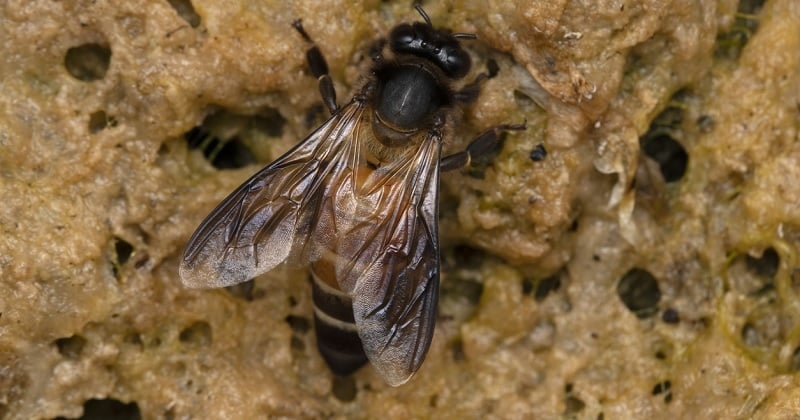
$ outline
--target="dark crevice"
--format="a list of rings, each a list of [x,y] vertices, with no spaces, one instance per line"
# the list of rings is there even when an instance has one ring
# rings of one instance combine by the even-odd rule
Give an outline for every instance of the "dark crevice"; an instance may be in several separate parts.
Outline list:
[[[58,349],[59,353],[66,358],[71,359],[76,359],[80,357],[87,342],[85,338],[79,335],[73,335],[73,336],[56,339],[54,343]]]
[[[183,135],[191,149],[200,149],[208,161],[218,169],[236,169],[258,162],[249,145],[256,145],[265,137],[278,137],[282,135],[286,121],[276,110],[268,109],[258,115],[252,116],[240,115],[225,111],[215,113],[207,117],[202,124],[193,128]]]
[[[467,245],[458,245],[448,250],[443,262],[447,270],[458,269],[476,269],[480,267],[482,263],[486,258],[486,253],[482,250]]]
[[[539,302],[544,301],[547,296],[556,291],[561,287],[561,272],[556,274],[545,278],[539,281],[536,287],[534,294],[534,299]]]
[[[564,416],[573,416],[582,411],[586,406],[585,402],[573,395],[574,387],[572,383],[567,383],[565,386],[565,407]]]
[[[683,123],[685,110],[678,104],[688,101],[687,97],[691,95],[690,91],[683,89],[673,94],[671,101],[671,105],[667,107],[653,119],[647,131],[640,139],[640,147],[643,154],[657,163],[664,180],[668,183],[680,180],[686,172],[689,157],[684,147],[676,138]]]
[[[528,278],[523,278],[521,284],[521,290],[524,296],[525,295],[530,295],[533,290],[534,285],[535,281],[532,279]]]
[[[256,159],[248,148],[237,139],[235,138],[224,143],[212,161],[212,164],[219,169],[237,169],[255,163]]]
[[[748,269],[755,274],[768,279],[774,279],[779,267],[780,261],[780,257],[775,249],[770,247],[763,251],[761,257],[754,257],[747,255],[745,259],[745,262]]]
[[[174,8],[178,15],[188,23],[192,28],[196,28],[200,25],[201,19],[199,15],[196,12],[190,0],[168,0],[169,4]]]
[[[305,317],[293,315],[289,315],[284,319],[290,327],[294,333],[302,335],[307,333],[311,329],[311,324],[309,320]]]
[[[113,237],[113,254],[110,258],[112,273],[116,279],[120,279],[120,274],[124,265],[128,262],[134,251],[134,247],[128,242],[118,237]]]
[[[133,246],[128,242],[120,238],[115,238],[114,246],[116,255],[117,262],[121,265],[125,264],[130,258],[134,250]]]
[[[574,396],[568,396],[565,400],[565,415],[573,415],[578,413],[582,411],[585,407],[585,403],[580,399]]]
[[[547,155],[547,151],[543,144],[539,143],[534,148],[531,152],[529,156],[532,161],[537,162],[544,160]]]
[[[524,92],[519,90],[513,90],[513,96],[514,100],[518,107],[524,109],[534,107],[537,105],[534,99]]]
[[[670,380],[666,380],[661,382],[660,382],[655,385],[652,391],[652,395],[658,395],[671,389],[671,382]]]
[[[646,318],[654,315],[658,309],[658,304],[661,298],[661,294],[657,280],[652,274],[645,270],[637,268],[633,268],[619,280],[617,288],[618,295],[627,308],[639,318]]]
[[[641,143],[642,150],[646,155],[658,163],[660,170],[665,181],[668,183],[677,181],[681,179],[685,173],[688,165],[688,155],[683,146],[669,135],[660,135],[656,137],[644,138]]]
[[[305,113],[305,126],[308,130],[316,127],[320,125],[324,121],[327,116],[325,106],[321,102],[317,102],[308,108]]]
[[[676,310],[672,308],[667,308],[662,314],[662,321],[668,324],[676,324],[680,322],[679,314],[678,314],[677,310]]]
[[[452,357],[455,362],[461,362],[465,360],[466,356],[464,351],[463,342],[461,338],[457,338],[452,345]]]
[[[495,60],[491,58],[490,57],[487,61],[486,65],[487,77],[490,79],[496,77],[500,70],[499,66]]]
[[[116,126],[117,122],[115,118],[106,114],[103,110],[99,110],[89,115],[88,129],[91,134],[97,133],[107,128]]]
[[[104,399],[90,399],[85,402],[83,406],[83,415],[78,419],[83,420],[106,420],[110,419],[119,420],[140,420],[142,417],[137,402],[132,402],[127,404],[115,399],[109,398]],[[58,417],[54,420],[66,420],[66,417]]]
[[[672,399],[671,380],[665,380],[655,385],[652,391],[652,395],[655,396],[662,394],[665,396],[663,398],[665,403],[669,403]]]
[[[714,53],[717,58],[733,60],[737,60],[741,54],[741,52],[750,39],[755,33],[759,26],[758,14],[761,10],[765,0],[740,0],[733,25],[725,32],[718,35],[716,41]]]
[[[255,283],[254,279],[250,279],[250,280],[240,283],[231,286],[225,287],[225,290],[232,295],[247,301],[253,301],[255,298]]]
[[[271,137],[280,137],[285,129],[286,120],[276,109],[268,109],[250,118],[251,127],[256,130],[265,134]]]
[[[179,335],[179,340],[183,343],[189,345],[201,347],[205,347],[211,344],[212,340],[212,332],[211,327],[206,321],[196,321],[188,327],[181,331]]]
[[[90,43],[70,48],[65,55],[65,60],[64,64],[68,73],[77,79],[83,81],[93,81],[101,79],[106,75],[110,64],[111,52],[109,46],[94,43]]]
[[[351,375],[345,376],[334,375],[332,383],[332,393],[337,400],[344,402],[351,402],[357,397],[357,390],[355,378]]]

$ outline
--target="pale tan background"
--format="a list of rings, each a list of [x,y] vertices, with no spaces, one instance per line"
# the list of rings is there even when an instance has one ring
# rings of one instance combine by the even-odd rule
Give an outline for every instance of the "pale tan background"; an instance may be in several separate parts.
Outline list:
[[[320,117],[308,112],[319,99],[314,81],[305,70],[303,41],[289,26],[298,17],[326,55],[342,102],[358,85],[369,45],[399,22],[419,19],[409,2],[193,1],[194,15],[163,1],[9,1],[0,3],[0,417],[12,419],[77,417],[89,398],[135,402],[144,418],[555,418],[797,418],[800,414],[800,319],[798,246],[800,237],[800,4],[795,0],[771,0],[738,17],[736,0],[472,1],[427,2],[424,6],[436,25],[476,34],[480,40],[468,43],[478,73],[492,59],[500,69],[450,137],[447,150],[457,150],[482,129],[498,123],[528,121],[528,131],[510,136],[482,176],[465,172],[444,175],[441,198],[442,299],[437,330],[427,361],[409,385],[389,389],[369,367],[355,375],[355,400],[344,403],[332,393],[331,376],[318,354],[307,321],[312,311],[306,274],[278,269],[257,280],[251,301],[226,291],[184,290],[177,275],[177,261],[188,236],[211,208],[245,178],[305,136]],[[219,172],[181,137],[209,115],[228,116],[205,126],[219,136],[237,132],[261,163]],[[639,153],[639,139],[665,108],[680,115],[666,127],[689,155],[689,168],[679,182],[665,183],[655,163]],[[653,274],[662,296],[649,315],[639,318],[624,305],[617,292],[619,279],[635,266]],[[91,80],[80,80],[64,65],[70,48],[95,44],[87,58]],[[749,267],[767,248],[780,258],[767,274]],[[272,115],[278,131],[251,130],[256,115]],[[543,279],[556,275],[561,287],[537,300]],[[528,155],[538,143],[547,147],[547,158],[534,163]],[[665,323],[661,317],[669,308],[678,312],[679,323]]]

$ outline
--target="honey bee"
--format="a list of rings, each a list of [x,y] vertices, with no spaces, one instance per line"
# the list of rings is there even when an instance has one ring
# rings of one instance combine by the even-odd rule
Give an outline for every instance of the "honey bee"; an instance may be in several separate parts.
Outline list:
[[[293,26],[310,46],[305,55],[311,73],[318,79],[321,96],[332,116],[294,148],[251,177],[218,205],[191,236],[181,260],[180,275],[186,287],[225,287],[246,281],[284,263],[293,267],[310,267],[318,350],[335,375],[349,375],[369,361],[389,385],[398,386],[408,381],[422,365],[432,340],[437,313],[439,286],[438,193],[440,172],[466,167],[473,157],[495,148],[502,132],[525,129],[524,124],[495,126],[479,135],[463,151],[441,158],[440,154],[449,117],[456,106],[476,100],[484,74],[457,90],[452,86],[467,75],[471,67],[470,55],[461,47],[460,40],[476,38],[472,35],[434,28],[423,8],[415,7],[425,22],[404,23],[394,27],[388,38],[378,41],[371,68],[362,86],[348,103],[339,107],[323,55],[298,20]]]

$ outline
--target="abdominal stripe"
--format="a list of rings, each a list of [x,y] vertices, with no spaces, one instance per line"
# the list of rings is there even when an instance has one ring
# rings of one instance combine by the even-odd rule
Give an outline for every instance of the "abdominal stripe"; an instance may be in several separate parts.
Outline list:
[[[312,297],[316,313],[321,313],[320,318],[333,326],[349,329],[353,329],[355,321],[354,318],[351,298],[343,292],[333,288],[320,279],[317,274],[312,271]],[[351,324],[349,325],[338,325],[340,324]]]

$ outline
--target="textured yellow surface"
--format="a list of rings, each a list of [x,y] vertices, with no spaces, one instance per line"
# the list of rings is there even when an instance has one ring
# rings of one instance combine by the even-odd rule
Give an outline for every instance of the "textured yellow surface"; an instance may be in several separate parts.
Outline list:
[[[299,17],[328,60],[341,102],[358,86],[371,43],[398,22],[420,19],[407,2],[191,2],[142,1],[8,1],[0,5],[0,286],[0,417],[13,419],[79,417],[89,398],[135,402],[143,418],[321,418],[554,418],[794,418],[800,415],[800,261],[800,3],[794,0],[737,3],[733,0],[662,0],[586,2],[464,1],[423,4],[436,25],[477,34],[479,41],[469,42],[478,74],[494,61],[500,72],[484,84],[479,102],[466,108],[445,149],[459,151],[478,131],[495,124],[528,120],[528,131],[508,136],[501,152],[482,168],[443,175],[441,196],[442,296],[437,330],[427,361],[409,385],[391,389],[368,367],[355,374],[355,399],[346,402],[315,349],[307,274],[279,269],[256,280],[251,299],[223,290],[186,290],[178,281],[177,260],[188,236],[211,208],[249,175],[303,138],[321,117],[312,111],[319,100],[315,82],[305,69],[303,40],[289,27]],[[182,135],[203,122],[218,136],[236,131],[260,163],[233,170],[216,170]],[[688,167],[679,181],[666,183],[655,162],[641,153],[638,140],[668,111],[678,114],[665,127],[688,154]],[[633,267],[651,273],[661,294],[650,311],[633,313],[620,298],[617,285]],[[272,115],[280,127],[243,134],[257,115]],[[547,149],[546,158],[534,162],[529,155],[539,143]],[[207,116],[228,116],[215,126]]]

